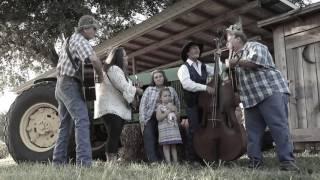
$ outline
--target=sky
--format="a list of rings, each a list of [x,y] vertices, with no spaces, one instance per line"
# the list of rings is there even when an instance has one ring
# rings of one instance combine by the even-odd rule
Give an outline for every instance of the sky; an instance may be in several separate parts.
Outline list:
[[[5,91],[2,95],[0,92],[0,113],[2,113],[7,112],[11,104],[12,104],[15,99],[17,95],[14,93],[9,91]],[[136,21],[143,21],[144,19],[144,17],[139,16],[141,15],[136,15],[136,17],[134,17],[138,20]],[[320,2],[320,0],[311,0],[312,3]]]

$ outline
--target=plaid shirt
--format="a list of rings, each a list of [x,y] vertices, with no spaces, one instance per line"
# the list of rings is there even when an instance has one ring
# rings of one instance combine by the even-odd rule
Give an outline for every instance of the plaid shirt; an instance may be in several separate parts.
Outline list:
[[[152,116],[152,115],[156,110],[157,106],[157,102],[160,91],[160,89],[154,86],[149,86],[144,92],[140,102],[139,113],[139,119],[140,123],[146,125],[146,124],[150,119]],[[170,87],[168,87],[171,93],[171,97],[173,97],[173,102],[174,104],[177,108],[178,112],[180,112],[180,103],[179,98],[174,88],[173,88],[169,86]]]
[[[84,36],[79,33],[75,33],[70,37],[69,44],[69,50],[74,60],[76,58],[83,62],[88,61],[90,56],[94,53],[92,46],[90,45],[88,40],[84,38]],[[65,41],[59,59],[57,67],[57,74],[61,76],[63,75],[72,77],[76,77],[76,71],[78,71],[80,63],[78,62],[75,63],[78,65],[77,70],[75,70],[72,64],[70,58],[69,60],[66,50],[65,46],[66,48],[67,41]]]
[[[251,70],[240,67],[236,68],[237,73],[239,80],[239,86],[240,98],[243,104],[244,108],[249,108],[254,106],[276,92],[289,93],[289,89],[286,81],[281,74],[281,72],[275,68],[275,63],[274,65],[273,59],[266,46],[260,43],[256,42],[247,42],[242,49],[242,55],[241,60],[247,60],[255,64],[260,65],[257,70]]]

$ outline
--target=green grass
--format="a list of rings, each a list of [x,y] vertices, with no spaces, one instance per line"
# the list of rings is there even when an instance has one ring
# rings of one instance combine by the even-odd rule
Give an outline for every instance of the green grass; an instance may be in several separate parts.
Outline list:
[[[275,157],[274,153],[268,153],[265,157],[265,165],[263,169],[259,170],[251,170],[246,168],[247,159],[243,158],[235,162],[222,165],[217,164],[204,167],[198,167],[196,168],[186,164],[174,165],[161,164],[151,165],[144,163],[107,163],[99,161],[95,161],[92,168],[79,168],[73,165],[69,165],[63,168],[59,168],[55,167],[50,164],[40,164],[24,163],[17,165],[8,166],[4,167],[0,167],[0,180],[5,180],[9,179],[16,180],[39,180],[44,179],[65,180],[76,179],[74,180],[101,179],[162,179],[217,179],[215,180],[234,179],[252,180],[261,179],[269,180],[276,179],[281,179],[285,180],[290,179],[296,179],[307,180],[312,179],[316,180],[320,179],[320,154],[311,154],[305,153],[301,154],[297,154],[297,162],[303,173],[283,172],[278,170],[278,163]]]

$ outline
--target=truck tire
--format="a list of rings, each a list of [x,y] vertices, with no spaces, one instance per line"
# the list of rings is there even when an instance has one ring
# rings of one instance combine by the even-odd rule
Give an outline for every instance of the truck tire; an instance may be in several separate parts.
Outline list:
[[[55,96],[55,82],[42,82],[37,84],[36,84],[31,88],[23,92],[16,99],[9,109],[5,123],[5,140],[10,154],[16,162],[30,161],[37,162],[46,162],[52,159],[52,154],[54,146],[58,136],[58,131],[60,123],[57,109],[58,105]]]
[[[34,85],[33,87],[25,91],[20,95],[16,99],[9,109],[4,125],[4,134],[6,143],[10,154],[16,162],[30,161],[35,162],[46,162],[52,159],[53,149],[58,136],[58,131],[60,123],[58,115],[58,104],[55,98],[55,87],[56,83],[53,81],[46,81]],[[93,159],[105,159],[104,154],[104,144],[108,134],[104,131],[93,131],[94,135],[91,134],[93,142],[91,142],[92,146]],[[68,148],[68,155],[71,160],[76,158],[75,150],[74,129],[73,129],[70,136]]]

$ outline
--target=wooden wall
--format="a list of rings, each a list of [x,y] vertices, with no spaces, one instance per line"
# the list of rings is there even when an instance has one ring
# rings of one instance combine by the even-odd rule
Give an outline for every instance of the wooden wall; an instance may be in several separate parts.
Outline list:
[[[302,17],[280,24],[273,29],[274,44],[275,60],[275,64],[289,81],[289,87],[291,92],[291,96],[289,100],[289,124],[294,142],[320,142],[320,20],[320,13],[314,13],[309,15]]]

